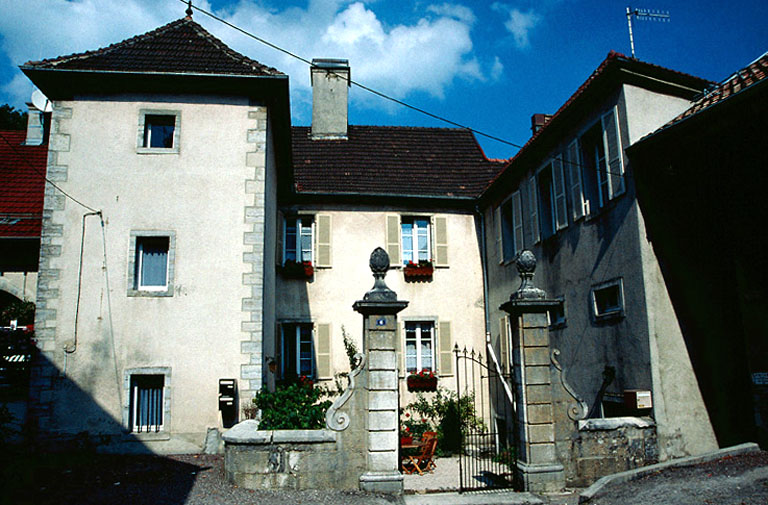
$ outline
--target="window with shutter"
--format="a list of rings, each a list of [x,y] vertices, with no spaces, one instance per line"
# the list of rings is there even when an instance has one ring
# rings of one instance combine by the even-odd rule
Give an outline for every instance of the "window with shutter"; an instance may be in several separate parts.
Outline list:
[[[401,264],[400,241],[400,217],[397,215],[388,215],[386,218],[386,248],[390,261],[390,265],[393,267],[397,267]]]
[[[453,342],[451,331],[451,323],[448,321],[440,321],[438,325],[439,341],[439,364],[438,371],[440,376],[453,376],[454,372],[454,365]]]
[[[501,262],[504,263],[512,261],[523,248],[523,230],[522,205],[519,191],[514,191],[511,196],[500,205],[498,209],[500,222]]]
[[[581,162],[579,154],[579,144],[578,140],[574,140],[567,148],[565,160],[567,170],[570,180],[570,188],[572,208],[572,213],[574,221],[578,220],[586,214],[584,196],[582,188],[582,179]]]
[[[433,218],[434,226],[434,235],[435,251],[434,258],[436,267],[447,267],[449,262],[448,249],[447,217],[441,216],[436,216]]]
[[[317,368],[317,379],[329,379],[333,377],[332,368],[331,339],[331,325],[326,323],[318,323],[316,330],[316,334],[317,350],[316,354]]]
[[[540,231],[542,238],[547,238],[555,233],[555,208],[553,176],[553,164],[549,161],[537,174],[535,178],[538,191],[537,195],[538,199],[538,206],[537,210],[539,218]]]
[[[608,198],[612,199],[624,192],[624,174],[621,143],[618,119],[618,109],[615,107],[602,117],[603,138],[604,138],[605,163],[607,175],[606,179]]]
[[[286,379],[293,379],[299,376],[315,377],[316,368],[315,363],[315,348],[313,340],[313,323],[281,323],[281,350],[280,354],[281,360],[280,366],[281,378]]]
[[[324,214],[317,214],[316,219],[317,236],[316,245],[316,261],[315,266],[322,268],[330,268],[332,261],[331,228],[332,219],[330,215]]]

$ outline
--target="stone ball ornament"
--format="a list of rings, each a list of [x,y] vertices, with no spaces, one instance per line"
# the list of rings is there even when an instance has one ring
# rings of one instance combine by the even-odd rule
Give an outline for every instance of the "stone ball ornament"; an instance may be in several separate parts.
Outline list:
[[[535,271],[537,260],[533,252],[527,249],[520,252],[516,261],[517,270],[521,274],[527,274],[532,273]]]

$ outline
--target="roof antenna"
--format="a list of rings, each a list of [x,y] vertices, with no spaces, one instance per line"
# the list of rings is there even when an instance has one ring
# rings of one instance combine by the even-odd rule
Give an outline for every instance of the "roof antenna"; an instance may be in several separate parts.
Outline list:
[[[632,16],[635,16],[639,20],[647,20],[664,22],[670,20],[670,16],[668,12],[648,9],[632,9],[629,5],[626,9],[626,13],[628,24],[632,58],[635,58],[635,51],[632,26]]]
[[[185,12],[186,14],[187,19],[192,19],[193,12],[192,7],[192,0],[188,0],[188,6]]]

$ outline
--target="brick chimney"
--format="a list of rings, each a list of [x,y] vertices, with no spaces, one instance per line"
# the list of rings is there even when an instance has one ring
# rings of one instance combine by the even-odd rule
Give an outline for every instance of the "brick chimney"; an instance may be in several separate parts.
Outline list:
[[[313,139],[346,139],[348,122],[348,89],[350,85],[350,68],[346,59],[313,59],[311,70],[311,83],[313,91],[313,105],[311,135]]]
[[[539,131],[551,120],[552,116],[551,114],[543,114],[539,113],[537,114],[533,114],[531,118],[531,124],[532,134],[535,135]]]

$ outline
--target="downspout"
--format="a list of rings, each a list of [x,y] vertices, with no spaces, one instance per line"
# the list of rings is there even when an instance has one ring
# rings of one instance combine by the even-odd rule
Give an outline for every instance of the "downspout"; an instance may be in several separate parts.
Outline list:
[[[504,377],[496,355],[491,342],[489,303],[489,293],[487,269],[487,247],[485,237],[485,222],[483,213],[476,204],[474,210],[476,219],[479,221],[481,257],[481,265],[483,289],[484,318],[486,347],[490,358],[494,365],[496,371],[500,378],[507,397],[513,409],[517,409],[514,401],[514,397],[506,379]]]

